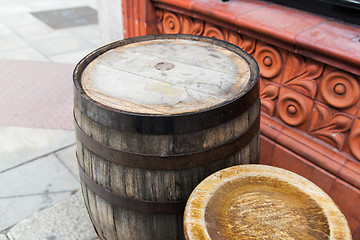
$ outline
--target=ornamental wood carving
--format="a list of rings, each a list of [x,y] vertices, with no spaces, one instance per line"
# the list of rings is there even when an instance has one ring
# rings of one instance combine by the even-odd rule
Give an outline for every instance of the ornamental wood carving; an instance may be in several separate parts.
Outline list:
[[[357,119],[354,123],[352,127],[352,129],[350,133],[348,145],[351,153],[358,159],[360,159],[360,119]]]
[[[278,96],[279,88],[279,86],[270,82],[266,83],[263,83],[262,81],[260,93],[261,103],[261,110],[266,113],[270,115],[273,115],[275,108],[275,100]]]
[[[245,51],[248,53],[252,54],[254,52],[256,44],[256,39],[241,35],[240,34],[233,31],[229,31],[229,36],[227,41],[235,45],[239,46]]]
[[[316,92],[317,94],[318,84],[316,79],[320,76],[322,72],[324,67],[322,63],[317,62],[310,60],[305,60],[302,56],[293,54],[289,54],[287,60],[287,64],[286,69],[284,74],[284,78],[283,85],[289,88],[299,92],[311,98],[315,98]]]
[[[218,39],[221,40],[229,40],[224,36],[226,36],[225,33],[229,32],[221,29],[222,28],[217,27],[214,25],[209,23],[205,23],[204,29],[204,33],[203,31],[202,35],[205,36]]]
[[[341,151],[345,142],[346,136],[350,129],[353,119],[345,113],[337,113],[333,114],[327,106],[320,103],[314,103],[313,114],[309,130],[310,134],[327,142],[335,147]]]
[[[270,79],[277,77],[282,71],[283,69],[284,60],[281,54],[278,49],[273,46],[269,45],[263,45],[261,46],[257,46],[254,54],[253,55],[254,57],[257,61],[260,68],[260,75],[265,78]]]
[[[298,127],[304,125],[308,119],[311,113],[312,101],[298,93],[289,89],[282,88],[280,92],[277,107],[277,111],[280,118],[282,120],[287,124],[291,126]]]
[[[157,26],[159,33],[170,34],[192,34],[206,36],[223,40],[227,41],[234,44],[238,46],[248,53],[254,52],[256,40],[252,38],[242,35],[238,33],[215,25],[201,20],[192,18],[184,15],[175,13],[166,10],[158,9],[156,11],[156,15],[159,19]]]
[[[346,108],[350,107],[359,101],[360,93],[360,89],[358,80],[350,74],[342,71],[334,71],[329,73],[324,76],[321,82],[321,87],[320,89],[321,95],[326,102],[328,104],[333,107],[338,108]]]
[[[328,66],[321,63],[261,41],[240,32],[233,31],[206,21],[163,9],[156,9],[157,22],[158,33],[175,34],[181,33],[201,35],[219,39],[233,43],[252,55],[258,62],[260,69],[260,84],[262,111],[273,117],[281,119],[286,124],[292,127],[297,128],[331,145],[341,151],[346,151],[352,154],[356,159],[360,160],[360,102],[360,90],[359,77],[343,71]]]

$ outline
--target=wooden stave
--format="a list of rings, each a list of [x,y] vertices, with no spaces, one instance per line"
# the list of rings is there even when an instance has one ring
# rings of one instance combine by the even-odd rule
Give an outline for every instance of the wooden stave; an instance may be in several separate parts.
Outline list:
[[[114,236],[121,235],[118,228],[116,234],[112,231],[105,231],[107,224],[118,224],[114,218],[112,221],[103,219],[99,214],[98,208],[104,209],[101,211],[109,211],[117,216],[122,216],[127,217],[131,214],[139,218],[146,215],[148,219],[152,218],[152,215],[139,213],[129,210],[120,209],[105,201],[91,191],[82,183],[83,195],[92,221],[99,234],[105,239],[118,239]],[[208,168],[207,172],[191,183],[184,183],[184,185],[191,186],[181,198],[186,200],[188,196],[198,183],[208,175],[220,169],[239,164],[250,163],[257,163],[259,150],[259,132],[246,146],[237,153],[220,163],[221,161],[213,163],[212,166],[198,167],[201,168]],[[96,175],[93,170],[97,163],[101,162],[108,165],[107,169],[112,169],[110,176],[117,176],[114,173],[117,165],[115,164],[99,158],[84,148],[81,143],[77,140],[77,151],[79,158],[79,163],[91,178],[99,184],[105,187],[110,184],[113,188],[113,183],[106,183],[103,176]],[[170,221],[168,218],[172,218],[172,224],[173,232],[177,232],[179,239],[183,239],[182,226],[182,215],[166,215],[165,219],[162,224],[167,224],[163,226],[168,226]],[[244,114],[254,121],[256,116],[254,112],[259,116],[259,104],[254,104],[251,111]],[[251,148],[251,152],[255,154],[250,162],[240,161],[248,156]],[[86,117],[86,115],[79,115],[79,110],[75,108],[75,117],[78,122],[79,120],[79,116]],[[173,239],[166,236],[158,236],[159,238],[152,236],[152,239]],[[133,239],[146,239],[145,235]],[[97,166],[97,172],[102,172],[105,170],[99,171],[100,166]],[[179,176],[184,176],[181,172],[185,171],[183,170],[178,173]],[[195,174],[189,173],[187,175],[193,176]],[[144,196],[133,196],[131,197],[140,197],[144,198]],[[112,236],[104,236],[109,233]],[[141,225],[141,223],[137,223],[136,226]],[[123,170],[123,172],[128,172],[128,170]],[[164,196],[160,199],[164,201]],[[138,229],[133,231],[138,233]],[[165,171],[156,171],[160,173]],[[179,200],[179,198],[175,199],[172,200]],[[97,219],[102,218],[101,221]],[[127,234],[125,232],[121,234]]]
[[[94,193],[87,189],[87,188],[82,182],[82,189],[85,202],[91,219],[93,223],[95,228],[99,234],[103,239],[122,239],[122,238],[116,238],[114,233],[106,231],[106,226],[111,226],[113,223],[110,221],[106,221],[106,219],[98,214],[103,209],[107,209],[107,206],[111,212],[114,211],[116,216],[119,215],[124,215],[124,218],[128,217],[131,214],[140,218],[143,215],[143,220],[138,222],[137,225],[141,225],[141,223],[145,223],[151,219],[153,215],[144,213],[141,213],[125,209],[120,209],[105,201],[100,197]],[[162,214],[174,220],[171,221],[158,219],[158,225],[167,226],[171,225],[175,229],[178,234],[176,239],[183,239],[183,231],[182,214],[174,215],[168,215]],[[231,157],[230,156],[229,160],[224,160],[224,162],[229,161],[229,163],[224,164],[220,167],[214,168],[198,180],[199,183],[203,177],[204,178],[212,172],[231,166],[241,163],[234,161],[234,158],[240,158],[241,153]],[[132,239],[173,239],[174,236],[170,237],[160,236],[157,237],[153,235],[150,237],[148,232],[142,232],[146,235],[141,235]],[[251,146],[256,146],[258,142],[258,138],[254,138],[256,143]],[[119,229],[117,235],[122,235],[122,237],[126,232],[121,233]],[[136,229],[131,232],[137,234],[139,229]],[[123,238],[124,239],[131,239],[129,234],[128,237]],[[253,147],[253,151],[256,152],[255,147]],[[154,230],[150,232],[154,235]],[[110,234],[113,237],[106,236]],[[255,161],[248,163],[256,163]],[[100,202],[101,206],[99,206],[98,202]],[[115,226],[117,220],[113,220],[115,222]],[[126,213],[121,214],[122,211]],[[242,161],[241,164],[245,164]],[[192,185],[196,186],[196,183]],[[143,230],[143,227],[139,228]],[[101,218],[101,221],[98,219]]]
[[[88,54],[77,66],[74,72],[75,95],[75,100],[74,113],[76,121],[84,117],[88,118],[89,122],[101,125],[107,132],[111,131],[126,132],[130,134],[140,134],[166,138],[176,136],[178,137],[176,142],[180,143],[184,136],[189,137],[190,135],[204,131],[210,131],[222,125],[234,120],[238,115],[243,116],[247,125],[243,126],[239,132],[245,131],[247,127],[259,117],[260,108],[259,89],[259,84],[257,81],[259,70],[255,62],[249,63],[252,67],[252,78],[249,88],[237,99],[236,104],[232,101],[227,102],[220,106],[215,107],[198,118],[199,112],[187,114],[181,114],[163,117],[150,115],[139,115],[120,111],[109,108],[95,102],[82,93],[81,87],[75,79],[79,79],[80,67],[84,67],[93,59],[96,54]],[[108,216],[123,214],[124,219],[132,219],[147,216],[147,218],[154,218],[154,215],[148,215],[125,209],[119,209],[104,200],[95,193],[87,189],[87,186],[82,182],[83,195],[92,221],[96,230],[103,239],[131,239],[129,231],[121,233],[116,230],[116,217],[108,218]],[[203,166],[197,168],[209,168],[208,172],[192,183],[186,195],[188,196],[193,188],[204,178],[211,173],[226,167],[242,163],[249,163],[239,161],[248,157],[251,148],[254,154],[251,159],[250,163],[255,163],[258,161],[259,149],[259,132],[246,146],[245,146],[238,152],[224,160],[213,163],[209,166]],[[105,187],[113,187],[111,181],[108,185],[103,175],[97,176],[93,170],[94,166],[100,163],[108,166],[106,169],[113,169],[109,176],[116,176],[114,164],[98,157],[85,149],[77,139],[78,154],[79,156],[79,164],[95,182]],[[151,119],[155,119],[155,123],[160,125],[164,123],[161,119],[165,119],[165,121],[176,122],[176,127],[168,129],[153,130],[153,129],[130,129],[122,128],[117,125],[119,114],[126,118],[130,116],[130,120],[144,119],[144,121],[134,121],[138,124],[145,123]],[[173,235],[166,236],[162,234],[177,232],[176,239],[183,239],[182,215],[162,215],[164,219],[160,225],[169,227],[172,222],[172,231],[167,230],[163,233],[159,232],[160,235],[152,235],[149,239],[173,239]],[[206,120],[210,115],[215,119],[221,119],[221,121],[216,120],[212,124],[204,125],[200,124],[194,128],[181,129],[182,124],[191,124],[191,119],[200,122]],[[144,230],[146,225],[132,231],[139,234],[145,232],[143,236],[137,235],[134,239],[145,239],[150,236]],[[209,41],[214,41],[230,50],[239,50],[237,47],[225,42],[212,39],[206,39]],[[166,35],[164,36],[156,36],[157,38],[174,39],[185,35]],[[128,39],[123,42],[115,43],[112,47],[117,47],[129,42],[136,41],[136,39]],[[86,130],[90,136],[95,137],[98,136],[92,127],[91,127]],[[106,139],[107,135],[105,133],[103,138],[97,139],[110,146],[112,142]],[[147,36],[138,38],[142,40],[156,38],[153,36]],[[134,228],[145,222],[141,221],[136,224],[131,223]],[[190,149],[180,149],[175,147],[174,149],[181,152]],[[142,152],[149,153],[150,149],[141,149]],[[171,151],[165,151],[168,156],[175,153]],[[200,37],[194,36],[185,36],[193,39],[197,39]],[[101,110],[100,117],[93,117],[98,114],[97,110]],[[159,149],[158,154],[164,154],[163,149]],[[201,140],[194,148],[199,148]],[[162,196],[161,201],[169,198]],[[106,46],[100,49],[110,49]],[[114,143],[112,147],[119,147]],[[254,106],[248,109],[247,105]],[[222,144],[222,141],[213,144]],[[138,149],[130,149],[136,152]],[[129,230],[126,227],[122,230]],[[105,123],[101,120],[105,118]],[[110,225],[114,227],[109,229]],[[171,222],[168,218],[172,218]]]
[[[260,119],[259,117],[253,122],[250,128],[245,131],[242,135],[235,140],[208,150],[194,152],[186,154],[169,155],[167,156],[142,154],[118,150],[110,147],[101,143],[87,135],[82,130],[76,123],[76,134],[78,139],[85,147],[98,156],[109,161],[125,166],[150,170],[177,170],[197,167],[211,163],[220,159],[226,158],[227,156],[246,145],[258,132]],[[87,176],[84,173],[83,176]],[[93,181],[90,178],[89,181]]]
[[[223,123],[231,120],[246,111],[249,103],[251,104],[257,100],[259,93],[259,84],[258,79],[259,73],[259,69],[257,64],[253,57],[243,51],[238,47],[228,42],[203,36],[198,36],[183,34],[165,35],[154,35],[144,36],[126,39],[108,44],[94,51],[81,60],[76,66],[73,74],[74,84],[74,103],[93,120],[101,124],[118,130],[122,132],[132,132],[144,134],[177,134],[190,133],[204,129],[214,127]],[[180,39],[207,42],[224,48],[234,52],[242,57],[248,64],[250,68],[250,75],[246,88],[240,95],[235,98],[219,104],[208,109],[194,112],[183,113],[167,115],[146,114],[123,111],[109,107],[95,101],[86,95],[81,85],[82,74],[89,63],[102,54],[109,50],[129,44],[150,40],[158,40],[160,39]]]
[[[166,134],[162,135],[154,134],[148,134],[120,132],[117,130],[103,125],[93,120],[76,105],[74,105],[74,118],[77,123],[84,132],[99,142],[112,148],[119,150],[144,154],[164,156],[191,153],[200,150],[208,150],[224,144],[224,143],[232,141],[241,136],[257,119],[260,115],[260,100],[258,95],[258,99],[248,107],[248,111],[240,115],[235,119],[209,129],[201,130],[196,132],[181,134]],[[195,138],[200,141],[185,145],[186,139]],[[154,141],[161,146],[158,148],[153,148]],[[79,118],[84,122],[78,122]],[[105,131],[105,134],[101,134]]]
[[[92,125],[91,128],[87,129],[89,136],[90,134],[93,138],[97,138],[95,135],[96,133],[101,134],[101,131],[99,131],[97,133],[96,129],[95,125]],[[259,115],[259,106],[256,104],[254,104],[253,107],[252,107],[257,114],[257,116],[249,112],[252,121],[255,121],[256,119]],[[83,157],[82,150],[81,152],[79,148],[77,153],[79,157],[79,159],[82,159]],[[102,140],[104,141],[108,139],[109,139],[109,135],[106,134],[104,139]],[[80,115],[76,114],[75,115],[75,117],[77,121],[79,121],[79,117]],[[106,184],[103,180],[103,182],[99,182],[100,185],[106,186]],[[81,115],[83,118],[83,119],[87,119],[86,116],[87,115]],[[248,126],[246,125],[245,125],[243,130],[245,130]],[[75,113],[78,112],[79,112],[75,107]],[[81,168],[82,166],[85,171],[86,169],[82,164],[81,166]],[[144,197],[142,196],[130,196],[133,197]],[[119,194],[124,194],[123,192],[119,192]],[[78,140],[78,145],[81,144]],[[85,172],[90,175],[92,175],[88,172]],[[153,144],[153,142],[148,143],[151,144]],[[248,123],[249,126],[251,123]],[[106,129],[106,127],[102,128],[105,129]],[[149,200],[153,200],[151,199],[146,199]],[[240,121],[242,120],[240,117]],[[100,127],[101,128],[99,124],[98,127]],[[175,199],[173,200],[177,200],[179,199]],[[82,125],[82,123],[79,124]],[[116,133],[116,132],[117,131],[113,132]],[[90,132],[88,131],[91,130]],[[112,190],[114,189],[109,189]]]

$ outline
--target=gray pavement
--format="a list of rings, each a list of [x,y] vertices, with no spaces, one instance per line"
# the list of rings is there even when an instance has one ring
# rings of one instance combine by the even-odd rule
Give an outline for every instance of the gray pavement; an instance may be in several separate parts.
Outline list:
[[[69,146],[75,143],[73,131],[67,131],[56,129],[26,128],[24,127],[0,126],[0,151],[1,155],[0,166],[0,173],[2,173],[12,169],[34,159],[44,156],[58,150]]]
[[[7,229],[21,220],[30,216],[38,210],[46,208],[74,193],[79,190],[79,184],[73,176],[56,157],[53,153],[46,156],[26,163],[22,165],[4,172],[0,176],[0,189],[3,189],[0,193],[0,205],[2,206],[0,212],[1,217],[0,222],[0,229]],[[9,183],[9,179],[12,179],[11,183]]]
[[[40,240],[44,239],[48,240],[63,239],[98,239],[94,231],[89,231],[92,227],[90,220],[85,209],[82,205],[82,196],[80,192],[76,192],[76,193],[55,205],[42,211],[37,212],[32,216],[22,221],[8,231],[7,235],[9,239],[13,240],[18,239],[36,239]],[[34,228],[34,226],[39,226],[38,228]]]
[[[39,19],[35,17],[32,13],[44,11],[58,10],[86,6],[96,9],[96,0],[34,0],[30,1],[26,0],[2,0],[0,3],[0,59],[28,60],[57,62],[76,63],[88,53],[98,47],[100,43],[99,30],[97,24],[86,25],[59,29],[54,29]]]
[[[86,211],[81,194],[77,164],[75,158],[75,139],[73,130],[64,130],[61,126],[52,128],[35,128],[28,124],[24,127],[9,124],[0,126],[0,190],[0,240],[31,240],[35,239],[56,240],[88,240],[94,240],[96,236]],[[80,18],[72,8],[82,7],[96,9],[96,0],[0,0],[0,61],[13,60],[39,62],[68,63],[74,65],[87,54],[100,46],[100,41],[98,24]],[[72,21],[77,21],[76,26],[69,26],[61,28],[52,27],[33,15],[37,12],[44,12],[70,9],[64,12],[71,15]],[[94,21],[93,16],[88,18]],[[23,110],[19,105],[19,111]]]
[[[11,166],[0,173],[0,187],[2,190],[0,194],[0,235],[0,240],[7,239],[15,240],[30,239],[96,239],[96,235],[94,231],[84,205],[80,188],[78,171],[75,156],[74,133],[67,130],[35,129],[43,134],[31,135],[34,129],[28,129],[28,134],[26,134],[26,130],[22,128],[22,135],[17,135],[18,142],[24,142],[24,139],[30,140],[23,152],[29,152],[29,156],[37,151],[38,155],[32,159],[29,159],[15,166]],[[55,132],[59,137],[53,137],[52,141],[46,141],[47,144],[43,143],[39,149],[36,145],[38,140],[46,139],[46,136],[54,134]],[[12,158],[16,159],[15,154],[11,154]],[[6,145],[13,145],[10,142]]]

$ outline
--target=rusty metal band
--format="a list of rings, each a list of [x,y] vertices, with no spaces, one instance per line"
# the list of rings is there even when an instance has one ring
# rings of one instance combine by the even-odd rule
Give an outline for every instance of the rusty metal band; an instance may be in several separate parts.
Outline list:
[[[239,151],[244,146],[250,142],[259,132],[260,114],[246,131],[235,140],[224,144],[212,149],[184,154],[165,156],[156,156],[118,150],[105,145],[86,134],[80,127],[75,118],[75,128],[76,136],[81,143],[89,150],[98,156],[109,161],[125,166],[153,170],[172,170],[187,169],[206,165],[216,161],[221,160]]]
[[[104,46],[94,51],[84,58],[76,67],[73,74],[74,82],[74,107],[79,109],[95,122],[122,132],[131,132],[143,134],[171,135],[189,133],[211,128],[231,120],[245,112],[259,97],[259,85],[258,81],[259,73],[259,69],[255,60],[249,55],[233,44],[227,42],[206,37],[190,35],[180,35],[154,35],[144,36],[122,40]],[[102,54],[112,49],[136,42],[146,41],[155,39],[182,39],[207,42],[219,46],[223,47],[238,54],[246,61],[250,68],[250,76],[247,88],[241,95],[234,99],[225,102],[208,109],[187,113],[168,115],[144,114],[123,111],[106,106],[93,100],[86,95],[81,85],[82,74],[88,64]]]
[[[79,163],[78,163],[81,180],[83,181],[89,190],[93,192],[106,201],[121,208],[127,209],[129,210],[151,214],[183,214],[184,209],[186,204],[186,200],[180,201],[174,201],[160,202],[150,201],[133,198],[121,196],[106,189],[98,184],[90,178],[87,175],[80,165]]]

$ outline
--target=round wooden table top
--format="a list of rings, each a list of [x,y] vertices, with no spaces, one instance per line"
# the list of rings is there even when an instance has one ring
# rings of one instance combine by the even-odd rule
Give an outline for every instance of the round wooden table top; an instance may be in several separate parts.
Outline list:
[[[201,182],[192,193],[187,202],[184,215],[184,229],[187,240],[203,239],[302,239],[306,240],[337,239],[352,239],[348,224],[344,216],[330,197],[314,184],[308,180],[292,172],[274,167],[262,165],[242,165],[228,168],[214,173]]]
[[[132,43],[112,49],[102,54],[89,63],[83,72],[81,83],[85,92],[90,98],[103,105],[119,110],[137,113],[162,115],[177,114],[204,110],[231,100],[241,95],[249,87],[250,69],[249,65],[241,55],[224,47],[207,42],[199,41],[193,41],[189,39],[156,39]]]

